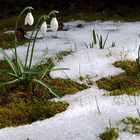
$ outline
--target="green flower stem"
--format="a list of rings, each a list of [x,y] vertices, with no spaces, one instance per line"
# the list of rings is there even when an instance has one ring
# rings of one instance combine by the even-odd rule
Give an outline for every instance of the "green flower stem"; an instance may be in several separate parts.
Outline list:
[[[44,17],[44,20],[47,20],[52,14],[59,13],[58,11],[54,10],[52,11],[47,15],[45,15],[41,16],[33,30],[32,34],[31,35],[30,39],[32,39],[32,37],[39,24]],[[29,66],[29,70],[31,67],[31,66],[33,54],[35,42],[38,32],[36,32],[36,33],[33,44],[31,54]],[[27,63],[29,55],[30,43],[31,42],[29,42],[26,55],[25,66],[24,67],[26,71],[27,68]]]
[[[31,48],[31,53],[29,65],[29,71],[31,68],[32,61],[34,50],[34,48],[37,36],[39,30],[41,26],[40,22],[41,23],[42,23],[41,20],[43,20],[43,21],[48,19],[46,18],[50,18],[46,15],[44,15],[40,17],[33,31],[33,32],[37,29],[33,42],[32,49]],[[28,47],[26,59],[26,65],[27,67],[27,63],[29,52],[29,47]],[[40,25],[38,29],[37,28],[40,23]]]
[[[44,21],[45,20],[50,17],[46,16],[48,15],[44,15],[42,16],[41,16],[34,28],[30,37],[31,40],[33,36],[33,35],[39,24],[42,18],[44,17]],[[26,70],[27,67],[27,63],[29,54],[30,44],[32,43],[29,42],[26,55],[25,65],[24,67]],[[37,38],[35,38],[34,43],[36,39]]]
[[[27,63],[29,54],[30,44],[32,43],[29,42],[28,44],[26,56],[25,65],[24,64],[25,71],[27,67]],[[35,26],[33,31],[30,37],[31,40],[35,31],[36,28],[37,30],[37,23],[36,26]]]
[[[18,55],[17,57],[17,51],[16,46],[17,48],[17,42],[16,33],[19,21],[21,17],[26,10],[32,10],[33,8],[29,6],[25,8],[24,8],[20,14],[19,15],[16,22],[14,34],[14,40],[15,54],[16,64],[18,64],[17,59]]]
[[[49,18],[52,14],[55,18],[55,14],[60,12],[57,12],[59,11],[53,10],[48,14]]]

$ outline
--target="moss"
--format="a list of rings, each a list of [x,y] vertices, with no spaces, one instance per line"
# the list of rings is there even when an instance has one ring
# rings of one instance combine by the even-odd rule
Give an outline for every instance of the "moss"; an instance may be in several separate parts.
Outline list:
[[[104,132],[99,134],[100,139],[103,140],[114,140],[118,138],[119,134],[116,128],[107,128],[105,132],[104,130]]]
[[[107,129],[103,132],[99,134],[100,139],[105,140],[113,140],[117,139],[118,135],[119,137],[119,132],[123,132],[122,131],[130,133],[137,135],[140,135],[140,118],[131,117],[127,117],[123,119],[117,123],[115,128],[105,128]]]
[[[0,47],[4,49],[12,48],[16,47],[14,45],[14,34],[12,33],[0,33]],[[26,43],[32,41],[29,39],[23,39],[22,41],[18,41],[17,44],[18,45],[22,45]]]
[[[58,62],[63,60],[63,58],[73,53],[73,51],[72,50],[69,50],[65,51],[61,51],[58,53],[57,53],[55,58],[57,61]]]
[[[133,134],[140,134],[140,118],[126,117],[128,118],[126,118],[122,120],[121,119],[121,124],[122,122],[123,126],[122,130],[128,132],[129,132]]]
[[[33,122],[38,120],[42,120],[46,118],[49,118],[53,116],[58,113],[62,112],[63,111],[68,107],[68,103],[64,102],[57,102],[48,100],[44,100],[46,99],[42,97],[39,98],[27,99],[22,98],[16,94],[14,94],[10,96],[12,97],[8,97],[8,103],[5,105],[0,105],[0,128],[12,126],[16,126],[25,124],[29,124]]]
[[[108,91],[110,91],[109,95],[120,95],[124,94],[133,95],[139,95],[140,87],[140,73],[137,66],[136,62],[126,61],[116,61],[113,65],[116,67],[121,68],[126,72],[113,76],[112,76],[105,78],[101,78],[100,80],[96,81],[96,85],[97,84],[99,88],[104,89]]]

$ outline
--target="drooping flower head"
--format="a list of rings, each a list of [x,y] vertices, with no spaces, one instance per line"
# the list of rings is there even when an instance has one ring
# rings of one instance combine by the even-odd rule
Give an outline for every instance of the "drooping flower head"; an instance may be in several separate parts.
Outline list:
[[[57,31],[58,29],[58,25],[59,27],[58,22],[56,18],[56,14],[59,13],[58,11],[54,10],[52,11],[47,15],[52,16],[52,18],[50,23],[50,27],[52,31]]]
[[[44,21],[41,26],[40,28],[40,32],[41,31],[43,35],[45,35],[47,30],[47,25],[46,21]]]
[[[55,18],[57,17],[53,17],[51,20],[50,25],[51,30],[53,31],[57,31],[58,29],[58,25],[59,27],[57,19]]]
[[[31,12],[28,12],[25,18],[25,25],[30,24],[28,25],[33,25],[34,21],[34,18]]]

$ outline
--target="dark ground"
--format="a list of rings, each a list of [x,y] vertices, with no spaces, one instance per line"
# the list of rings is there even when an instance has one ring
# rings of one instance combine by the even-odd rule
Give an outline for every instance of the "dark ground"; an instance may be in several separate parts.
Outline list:
[[[123,16],[128,16],[128,14],[134,15],[140,15],[140,0],[135,0],[131,1],[125,0],[34,0],[0,0],[0,7],[1,11],[0,14],[0,18],[4,18],[9,15],[15,15],[15,14],[20,12],[25,6],[32,6],[37,10],[53,10],[51,9],[59,10],[61,14],[66,15],[68,15],[80,12],[85,13],[89,13],[98,12],[105,13],[109,15],[114,15]]]

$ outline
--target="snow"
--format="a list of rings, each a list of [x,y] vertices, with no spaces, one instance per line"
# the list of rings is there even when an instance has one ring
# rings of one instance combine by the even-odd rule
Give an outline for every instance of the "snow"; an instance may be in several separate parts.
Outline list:
[[[55,68],[70,68],[70,70],[62,71],[55,71],[51,72],[52,78],[60,77],[62,78],[66,78],[66,74],[70,78],[79,82],[79,77],[82,76],[89,75],[92,80],[95,81],[100,78],[108,76],[117,74],[123,72],[123,70],[119,68],[116,68],[111,64],[117,60],[123,60],[127,59],[134,60],[137,58],[137,52],[140,41],[140,22],[124,22],[116,21],[118,22],[108,21],[104,22],[98,21],[92,22],[78,21],[74,21],[65,23],[65,27],[69,28],[69,31],[48,32],[46,37],[43,39],[38,39],[36,43],[33,61],[36,62],[37,59],[44,51],[47,47],[49,50],[48,57],[55,57],[55,54],[61,51],[68,50],[73,50],[74,53],[64,58],[63,61],[57,62]],[[81,91],[74,95],[66,95],[59,100],[63,100],[69,103],[69,106],[67,110],[59,114],[57,114],[53,117],[42,121],[38,121],[31,124],[22,126],[5,128],[0,130],[0,140],[25,140],[28,138],[31,140],[98,140],[99,133],[103,132],[105,128],[109,126],[109,120],[111,120],[112,126],[114,125],[122,119],[129,116],[138,117],[137,108],[140,108],[140,96],[136,97],[124,95],[113,97],[103,96],[107,91],[99,89],[95,84],[91,88]],[[99,49],[99,46],[97,45],[93,48],[85,48],[84,43],[90,44],[92,37],[92,32],[93,28],[100,36],[101,34],[104,39],[107,34],[109,35],[104,49]],[[136,135],[124,132],[121,132],[119,138],[116,140],[140,140],[140,135]],[[18,53],[23,62],[24,61],[26,52],[27,44],[17,48]],[[96,103],[95,98],[97,98],[97,100],[101,114],[99,114]],[[13,56],[10,49],[5,51],[7,54]],[[81,28],[77,28],[76,25],[81,24],[85,27]],[[110,47],[113,41],[117,45],[114,47]],[[52,38],[53,36],[57,36],[57,38]],[[42,37],[40,33],[38,37]],[[0,57],[2,60],[2,55]]]

